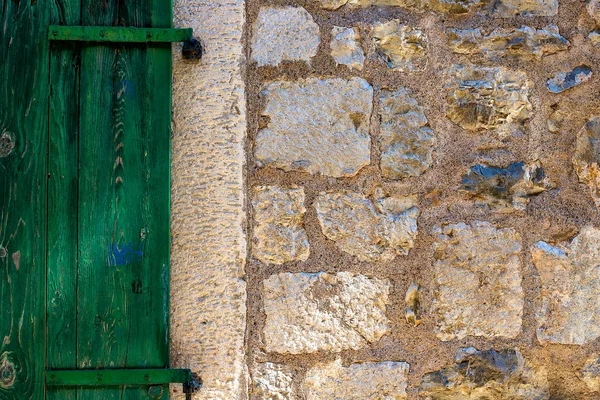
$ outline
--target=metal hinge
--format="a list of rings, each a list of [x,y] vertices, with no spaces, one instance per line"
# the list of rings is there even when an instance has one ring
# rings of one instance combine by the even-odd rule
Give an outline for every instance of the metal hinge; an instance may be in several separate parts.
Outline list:
[[[160,398],[163,394],[161,385],[172,383],[179,383],[183,384],[183,391],[186,395],[186,400],[191,400],[192,393],[198,390],[202,384],[201,379],[193,374],[190,369],[105,369],[101,370],[54,370],[46,371],[46,386],[149,386],[148,391],[149,396],[155,398]]]
[[[200,59],[203,53],[203,49],[201,43],[193,37],[193,30],[190,28],[147,28],[125,27],[97,26],[68,26],[50,25],[48,33],[48,39],[54,41],[72,41],[95,42],[130,43],[163,43],[184,42],[182,53],[184,58],[189,59]]]

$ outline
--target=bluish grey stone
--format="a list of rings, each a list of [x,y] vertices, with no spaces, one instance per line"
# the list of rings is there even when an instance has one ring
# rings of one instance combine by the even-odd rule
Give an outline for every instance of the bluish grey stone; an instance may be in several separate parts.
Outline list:
[[[589,80],[592,75],[592,70],[588,67],[584,65],[581,65],[568,72],[559,72],[555,74],[555,76],[547,81],[546,85],[549,91],[553,93],[560,93],[571,88]]]

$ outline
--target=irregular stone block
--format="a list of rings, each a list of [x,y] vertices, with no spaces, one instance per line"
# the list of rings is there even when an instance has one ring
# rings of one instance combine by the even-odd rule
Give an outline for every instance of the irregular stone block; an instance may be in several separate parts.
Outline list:
[[[303,226],[303,220],[306,210],[304,206],[304,190],[298,187],[286,188],[275,186],[258,186],[254,188],[252,204],[254,221],[252,253],[254,257],[263,262],[280,265],[289,261],[305,261],[309,255],[309,245],[308,238]]]
[[[338,248],[343,251],[355,256],[362,261],[391,261],[398,255],[407,255],[409,250],[413,247],[417,231],[417,218],[419,214],[415,198],[398,196],[385,197],[379,190],[372,199],[361,194],[347,191],[320,193],[315,202],[315,206],[322,231],[327,238],[334,241]]]
[[[303,7],[266,7],[260,9],[257,19],[253,25],[251,45],[252,60],[256,62],[258,66],[270,65],[275,66],[285,60],[309,62],[316,53],[320,42],[320,33],[319,28],[309,13]]]
[[[569,49],[569,42],[559,34],[558,27],[550,25],[545,28],[537,30],[528,26],[524,26],[518,29],[514,28],[507,29],[501,28],[496,29],[486,36],[480,29],[470,29],[464,30],[450,28],[447,32],[451,49],[456,53],[473,55],[482,54],[491,59],[499,59],[503,57],[512,57],[527,60],[540,59],[544,56]]]
[[[524,72],[509,70],[501,67],[497,68],[487,68],[472,66],[454,65],[448,72],[448,80],[445,86],[447,93],[447,104],[446,115],[453,122],[468,130],[507,128],[513,124],[520,127],[531,117],[533,107],[529,100],[529,95],[533,85]]]
[[[434,245],[434,263],[435,285],[432,309],[436,318],[438,338],[445,341],[472,336],[514,338],[520,333],[523,313],[523,294],[520,256],[521,246],[521,237],[513,228],[497,228],[488,222],[476,221],[469,225],[464,223],[450,224],[436,228],[433,232],[436,238]]]
[[[552,79],[547,80],[546,85],[549,91],[553,93],[560,93],[587,81],[591,79],[592,75],[592,71],[588,66],[581,65],[568,72],[557,72]]]
[[[259,166],[270,166],[289,171],[295,170],[321,174],[335,177],[353,176],[364,166],[370,164],[370,147],[371,141],[369,133],[370,118],[372,110],[373,89],[364,79],[354,78],[347,80],[336,78],[329,79],[309,78],[297,82],[279,81],[268,84],[261,94],[266,100],[266,107],[262,115],[268,119],[267,126],[258,132],[254,148],[254,155]]]
[[[600,337],[600,257],[600,230],[590,227],[585,227],[569,244],[564,243],[554,246],[542,241],[536,243],[531,249],[531,253],[534,264],[539,273],[542,285],[541,293],[542,297],[542,305],[537,315],[538,322],[537,337],[541,343],[553,343],[583,345]]]
[[[394,20],[376,25],[372,30],[371,34],[375,45],[376,51],[386,63],[391,68],[409,72],[421,71],[425,70],[428,62],[427,53],[427,39],[424,33],[418,29],[401,24],[399,20]]]
[[[360,43],[361,38],[358,28],[349,28],[334,26],[332,30],[332,40],[330,44],[331,54],[337,64],[347,65],[351,69],[356,69],[362,71],[365,59],[365,55]]]
[[[522,162],[514,163],[505,168],[490,167],[479,164],[472,167],[462,178],[460,190],[485,203],[497,210],[509,212],[513,210],[524,210],[531,197],[552,188],[552,184],[546,176],[539,160],[537,160],[527,164]]]
[[[296,394],[293,385],[294,369],[286,365],[267,362],[255,365],[251,373],[252,379],[252,399],[261,400],[288,400],[296,398]]]
[[[408,398],[406,393],[409,365],[404,362],[379,362],[350,364],[347,368],[343,366],[341,360],[338,359],[329,363],[320,363],[307,371],[306,377],[302,384],[302,388],[307,400],[339,399],[350,400],[365,400],[394,399],[399,400]]]
[[[474,348],[464,348],[458,350],[456,355],[455,364],[427,374],[422,379],[419,389],[419,395],[423,398],[429,400],[545,400],[550,398],[547,371],[542,367],[534,367],[524,359],[518,349],[491,350],[479,351]]]
[[[263,282],[264,308],[266,318],[263,334],[266,351],[291,354],[310,353],[318,351],[332,351],[337,352],[349,349],[358,349],[377,341],[389,331],[389,321],[385,314],[390,288],[390,281],[344,272],[333,274],[321,273],[283,273],[271,276]]]
[[[578,132],[577,137],[575,152],[572,159],[572,163],[580,182],[586,184],[590,189],[592,198],[597,208],[600,207],[600,193],[599,189],[600,185],[600,116],[592,116],[586,123],[584,127]]]
[[[594,355],[594,357],[587,359],[581,371],[580,376],[590,391],[596,392],[600,391],[600,358]]]
[[[501,0],[494,4],[491,16],[505,18],[509,18],[517,16],[530,17],[550,17],[558,14],[558,8],[559,4],[558,0]]]
[[[378,137],[381,151],[381,158],[380,165],[383,177],[390,179],[400,179],[419,176],[432,165],[436,140],[434,132],[429,126],[423,108],[408,93],[403,87],[394,92],[382,90],[379,100],[380,133]]]

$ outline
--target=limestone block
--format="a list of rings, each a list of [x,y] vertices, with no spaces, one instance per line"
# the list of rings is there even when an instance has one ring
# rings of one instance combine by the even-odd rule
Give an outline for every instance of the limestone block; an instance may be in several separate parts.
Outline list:
[[[332,274],[321,272],[319,273],[282,273],[271,276],[263,282],[264,306],[266,317],[263,336],[266,351],[293,354],[310,353],[318,351],[332,351],[337,352],[349,349],[358,349],[377,341],[389,331],[389,320],[385,314],[391,285],[389,281],[343,272]]]
[[[261,94],[266,100],[266,107],[262,115],[268,119],[267,126],[259,131],[255,140],[254,153],[259,166],[271,166],[288,171],[297,170],[337,177],[353,176],[364,166],[370,164],[370,143],[369,126],[372,109],[373,89],[364,79],[354,78],[347,80],[336,78],[326,79],[308,78],[297,82],[279,81],[268,84]]]
[[[596,392],[600,391],[600,359],[596,355],[591,358],[587,359],[580,373],[580,377],[584,382],[590,391]]]
[[[550,25],[542,29],[537,29],[527,26],[519,28],[497,28],[487,35],[483,34],[480,28],[462,30],[458,29],[448,29],[447,33],[450,47],[455,53],[472,55],[481,54],[491,59],[496,60],[506,57],[515,58],[526,60],[540,59],[544,56],[569,49],[569,42],[559,34],[558,27],[554,25]]]
[[[252,60],[256,62],[258,66],[270,65],[275,66],[285,60],[309,62],[316,53],[320,42],[320,30],[310,14],[303,7],[265,7],[260,9],[257,19],[253,25],[251,43]]]
[[[458,350],[456,355],[455,364],[427,374],[422,379],[419,389],[420,398],[430,400],[546,400],[550,398],[549,389],[548,374],[544,367],[535,367],[525,360],[517,348],[511,349],[479,351],[473,348],[464,348]]]
[[[365,59],[365,55],[360,43],[361,37],[358,28],[349,28],[334,26],[332,30],[332,40],[330,44],[331,54],[336,63],[348,66],[351,69],[356,69],[360,71],[363,69]]]
[[[575,152],[572,159],[572,163],[580,182],[586,184],[590,189],[592,198],[597,208],[600,207],[600,194],[599,190],[600,184],[600,116],[592,116],[578,133],[577,138]]]
[[[382,399],[393,400],[399,400],[408,398],[406,393],[409,365],[404,362],[387,362],[357,363],[344,367],[340,359],[327,363],[319,363],[309,370],[302,384],[302,388],[307,400],[339,399],[350,400],[378,400]]]
[[[559,0],[501,0],[495,3],[491,15],[495,17],[508,18],[517,16],[530,17],[551,17],[558,14]]]
[[[584,65],[576,67],[570,71],[559,71],[551,78],[547,80],[546,85],[549,91],[553,93],[560,93],[566,90],[581,84],[590,80],[593,74],[592,70],[588,67]]]
[[[429,125],[423,109],[408,93],[403,87],[394,92],[382,90],[379,100],[380,133],[378,137],[381,151],[381,159],[380,164],[382,176],[389,179],[400,179],[419,176],[425,172],[433,163],[433,154],[436,142],[435,134]]]
[[[392,20],[388,22],[377,24],[372,30],[371,34],[377,52],[389,67],[403,71],[412,72],[425,70],[428,62],[427,53],[427,39],[425,34],[421,30],[400,24],[400,20]]]
[[[309,245],[308,238],[303,226],[304,215],[306,210],[304,206],[304,189],[296,187],[286,188],[275,186],[258,186],[253,189],[254,194],[252,202],[254,223],[252,252],[253,256],[262,262],[281,265],[289,261],[305,261],[309,255]]]
[[[463,338],[467,336],[482,336],[488,338],[515,338],[521,331],[524,298],[521,283],[522,279],[519,255],[521,248],[521,237],[513,228],[498,228],[487,222],[476,221],[469,225],[464,223],[444,225],[433,230],[436,239],[434,246],[434,265],[435,283],[432,309],[436,319],[438,338],[444,341]]]
[[[537,316],[538,321],[537,338],[542,343],[553,343],[583,345],[600,337],[600,230],[592,227],[586,227],[569,243],[564,243],[554,246],[542,241],[538,242],[531,247],[532,260],[539,273],[542,284],[542,304]]]
[[[252,380],[252,384],[251,399],[260,400],[289,400],[297,398],[293,385],[294,369],[286,365],[269,362],[256,364],[251,372]]]
[[[314,202],[322,232],[329,239],[334,241],[339,249],[356,257],[362,261],[391,261],[398,255],[407,255],[409,250],[413,247],[415,238],[417,234],[417,218],[419,214],[415,197],[397,196],[385,197],[379,189],[370,199],[362,194],[348,191],[321,193]]]
[[[447,93],[447,104],[446,115],[453,122],[468,130],[493,129],[503,128],[508,129],[510,125],[522,126],[531,116],[533,107],[529,100],[529,95],[533,85],[524,72],[511,70],[501,67],[493,68],[459,65],[455,65],[448,70],[448,80],[445,86]]]

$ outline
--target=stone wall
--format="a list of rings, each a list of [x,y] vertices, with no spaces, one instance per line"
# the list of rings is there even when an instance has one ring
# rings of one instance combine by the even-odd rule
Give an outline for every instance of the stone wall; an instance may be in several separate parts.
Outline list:
[[[598,73],[600,8],[596,1],[548,0],[312,0],[248,0],[246,32],[247,159],[248,229],[246,362],[249,370],[248,391],[239,396],[261,399],[600,399],[600,193],[600,110]]]

